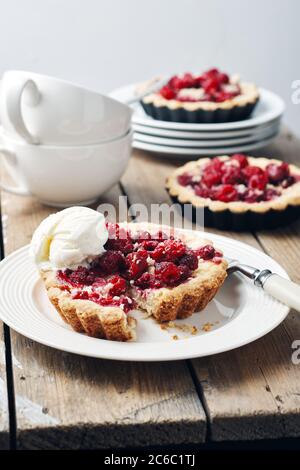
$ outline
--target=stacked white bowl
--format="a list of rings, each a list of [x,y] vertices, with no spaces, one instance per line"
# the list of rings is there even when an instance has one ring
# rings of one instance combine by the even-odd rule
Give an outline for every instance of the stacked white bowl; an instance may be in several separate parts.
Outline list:
[[[61,207],[77,204],[86,205],[98,199],[101,194],[117,183],[125,170],[131,153],[132,132],[130,127],[132,111],[128,106],[112,98],[59,79],[29,72],[17,71],[6,71],[2,78],[0,96],[0,119],[2,126],[0,132],[0,152],[4,159],[5,165],[16,183],[15,188],[2,184],[2,189],[20,195],[33,195],[46,204]]]

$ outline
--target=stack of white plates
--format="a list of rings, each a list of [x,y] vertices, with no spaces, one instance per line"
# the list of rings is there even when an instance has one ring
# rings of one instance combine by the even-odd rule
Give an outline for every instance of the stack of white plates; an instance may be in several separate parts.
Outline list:
[[[229,154],[240,152],[246,152],[263,147],[271,142],[279,132],[281,120],[285,106],[281,98],[272,92],[264,89],[260,89],[260,100],[253,113],[247,120],[233,122],[210,124],[198,124],[162,121],[154,119],[146,114],[139,103],[133,104],[134,112],[132,122],[133,124],[134,136],[133,147],[170,156],[176,155],[181,157],[195,158],[202,156]],[[132,84],[113,91],[111,95],[115,98],[125,102],[132,97],[136,84]]]

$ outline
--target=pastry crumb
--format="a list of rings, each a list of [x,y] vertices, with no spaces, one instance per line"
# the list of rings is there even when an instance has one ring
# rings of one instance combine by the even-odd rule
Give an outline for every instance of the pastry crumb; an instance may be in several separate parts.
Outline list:
[[[174,340],[178,340],[179,339],[178,335],[173,335],[172,338]]]
[[[204,324],[201,329],[206,332],[210,331],[214,325],[211,323],[208,322]]]

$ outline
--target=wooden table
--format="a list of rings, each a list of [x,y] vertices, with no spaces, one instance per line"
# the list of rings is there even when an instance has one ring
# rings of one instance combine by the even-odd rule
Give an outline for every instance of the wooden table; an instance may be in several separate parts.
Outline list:
[[[300,340],[300,316],[295,312],[291,312],[285,322],[265,337],[240,349],[206,358],[168,363],[137,363],[115,362],[72,355],[43,346],[20,335],[6,327],[0,338],[0,449],[12,446],[25,449],[62,449],[132,447],[225,441],[272,439],[300,436],[300,365],[294,365],[291,360],[293,340]],[[174,166],[172,162],[135,151],[128,169],[121,182],[100,200],[117,204],[119,195],[126,194],[130,203],[171,203],[164,189],[164,180]],[[29,242],[33,232],[41,220],[53,211],[30,198],[23,198],[2,193],[1,201],[4,251],[6,255]],[[247,243],[267,253],[283,265],[293,280],[300,282],[300,222],[285,228],[270,232],[237,234],[227,232],[223,234]],[[300,160],[300,142],[286,131],[268,148],[255,154],[260,155],[271,155],[291,162]]]

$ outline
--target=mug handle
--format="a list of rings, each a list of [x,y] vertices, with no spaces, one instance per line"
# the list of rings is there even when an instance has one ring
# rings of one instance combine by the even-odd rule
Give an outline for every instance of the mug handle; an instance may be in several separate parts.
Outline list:
[[[0,183],[0,188],[5,191],[16,195],[23,196],[29,196],[32,194],[26,188],[21,186],[21,185],[14,187],[4,184],[1,180]],[[11,151],[1,146],[0,147],[0,155],[4,155],[11,164],[11,165],[15,167],[17,166],[17,162],[16,155]]]
[[[25,80],[21,78],[20,80],[7,90],[5,99],[6,101],[6,108],[8,117],[15,131],[29,143],[32,144],[39,144],[38,139],[29,132],[25,124],[22,114],[21,103],[22,95],[25,89],[29,94],[27,101],[29,106],[36,106],[40,100],[41,96],[36,84],[33,80],[29,79]]]

